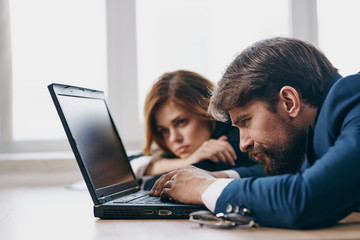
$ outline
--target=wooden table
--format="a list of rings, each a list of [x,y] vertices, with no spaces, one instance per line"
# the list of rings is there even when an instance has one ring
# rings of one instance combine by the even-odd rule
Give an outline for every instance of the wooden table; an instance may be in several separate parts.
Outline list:
[[[59,186],[44,186],[40,187],[17,187],[1,188],[0,193],[0,240],[53,239],[84,239],[88,240],[95,239],[160,239],[168,240],[181,239],[304,239],[351,239],[360,238],[360,213],[353,213],[334,227],[314,230],[294,230],[262,227],[250,229],[220,229],[202,228],[198,225],[187,220],[101,220],[93,216],[91,198],[86,190],[70,188]]]

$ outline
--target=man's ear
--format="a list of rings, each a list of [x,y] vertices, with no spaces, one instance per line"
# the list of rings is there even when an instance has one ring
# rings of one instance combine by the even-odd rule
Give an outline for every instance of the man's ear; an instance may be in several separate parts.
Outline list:
[[[286,113],[287,113],[289,117],[294,118],[298,116],[300,114],[301,102],[299,94],[295,88],[288,86],[284,86],[279,92],[279,98],[281,105],[281,106]]]

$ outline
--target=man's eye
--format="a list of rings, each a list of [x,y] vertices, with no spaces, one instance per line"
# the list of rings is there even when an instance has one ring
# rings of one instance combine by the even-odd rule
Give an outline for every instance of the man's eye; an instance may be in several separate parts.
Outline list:
[[[243,127],[247,127],[249,123],[250,119],[245,119],[241,121],[240,122],[241,126]]]

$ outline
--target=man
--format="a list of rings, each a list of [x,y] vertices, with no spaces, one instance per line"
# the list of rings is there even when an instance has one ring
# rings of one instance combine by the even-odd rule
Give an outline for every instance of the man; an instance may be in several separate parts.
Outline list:
[[[252,215],[260,225],[265,226],[296,228],[309,228],[330,226],[357,209],[360,204],[360,73],[343,78],[324,55],[311,44],[296,39],[284,38],[274,38],[258,42],[244,50],[228,67],[212,96],[209,110],[215,118],[223,121],[230,117],[234,125],[240,129],[240,149],[261,164],[267,177],[263,177],[255,171],[244,168],[235,169],[237,173],[231,172],[208,172],[191,167],[172,172],[161,177],[154,186],[150,194],[189,203],[205,204],[208,209],[216,213],[225,212],[244,207],[251,210]]]

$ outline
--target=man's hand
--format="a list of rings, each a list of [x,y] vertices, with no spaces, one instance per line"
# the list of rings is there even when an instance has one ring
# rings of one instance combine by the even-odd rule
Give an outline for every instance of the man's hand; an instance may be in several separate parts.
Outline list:
[[[155,196],[160,196],[161,199],[173,198],[174,200],[179,201],[184,203],[199,204],[204,204],[201,197],[205,190],[217,179],[210,174],[210,173],[206,171],[192,166],[188,166],[188,167],[178,170],[173,171],[160,177],[156,182],[149,194]]]

